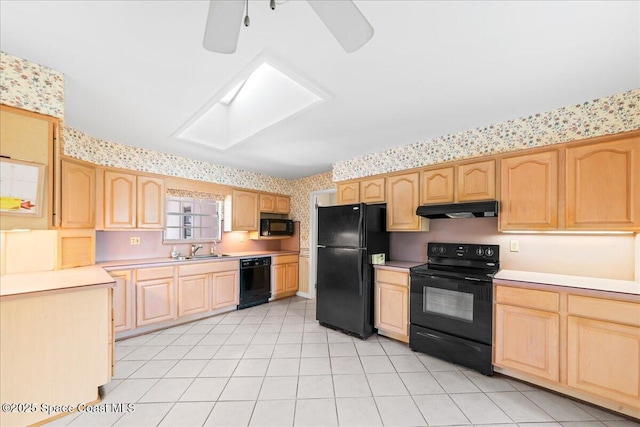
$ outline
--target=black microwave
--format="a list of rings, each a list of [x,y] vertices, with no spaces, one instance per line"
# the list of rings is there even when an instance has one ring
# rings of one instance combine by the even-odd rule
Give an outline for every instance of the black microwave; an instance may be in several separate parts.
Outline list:
[[[292,236],[294,233],[294,224],[292,220],[288,219],[276,219],[269,218],[265,219],[261,219],[260,224],[260,236]]]

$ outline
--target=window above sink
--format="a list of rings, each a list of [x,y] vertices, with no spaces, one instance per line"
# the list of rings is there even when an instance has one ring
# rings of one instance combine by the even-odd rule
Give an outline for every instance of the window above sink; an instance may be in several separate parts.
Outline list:
[[[162,240],[166,243],[209,242],[214,241],[218,242],[221,240],[222,220],[222,202],[215,200],[201,199],[182,197],[166,196],[166,211],[165,226]]]

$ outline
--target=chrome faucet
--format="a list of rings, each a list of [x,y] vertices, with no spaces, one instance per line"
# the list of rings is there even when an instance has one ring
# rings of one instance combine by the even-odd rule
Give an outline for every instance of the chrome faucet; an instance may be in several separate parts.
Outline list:
[[[217,247],[217,243],[216,241],[212,241],[211,243],[210,254],[215,255],[215,252]]]
[[[193,244],[192,246],[191,244],[191,256],[195,256],[197,251],[203,247],[201,244],[195,245],[197,244]]]

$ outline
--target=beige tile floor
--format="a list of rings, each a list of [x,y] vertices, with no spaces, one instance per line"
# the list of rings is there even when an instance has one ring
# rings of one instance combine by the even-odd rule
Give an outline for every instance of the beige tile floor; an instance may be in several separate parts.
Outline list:
[[[115,373],[101,404],[133,403],[136,411],[72,414],[47,425],[90,426],[392,426],[528,426],[622,427],[639,425],[615,414],[573,401],[500,375],[488,377],[455,365],[410,350],[407,345],[376,335],[364,341],[320,326],[315,319],[315,301],[294,297],[117,342]]]

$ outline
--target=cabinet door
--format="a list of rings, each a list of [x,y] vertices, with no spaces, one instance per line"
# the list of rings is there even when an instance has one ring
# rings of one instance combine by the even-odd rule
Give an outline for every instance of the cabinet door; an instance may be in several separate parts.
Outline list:
[[[129,270],[125,271],[114,271],[109,274],[115,279],[116,285],[113,291],[113,305],[114,331],[117,332],[129,330],[133,328],[132,283],[132,272]]]
[[[136,175],[120,173],[111,171],[104,171],[104,228],[109,229],[136,228]]]
[[[566,169],[566,228],[571,229],[628,230],[640,230],[640,164],[640,136],[617,141],[567,148]]]
[[[164,180],[160,179],[143,176],[137,176],[137,228],[160,229],[164,227],[164,215],[165,197]]]
[[[272,293],[274,297],[278,294],[285,292],[286,286],[285,284],[287,275],[286,272],[286,264],[281,264],[277,265],[272,265],[271,269],[272,271],[271,283]]]
[[[288,197],[280,196],[276,196],[276,207],[275,211],[276,213],[285,214],[289,214],[290,212],[290,198]]]
[[[385,203],[385,177],[381,178],[376,178],[364,180],[359,183],[360,187],[359,191],[360,197],[360,202],[365,203]]]
[[[428,222],[425,218],[416,215],[416,210],[419,205],[419,173],[413,173],[388,177],[386,185],[387,193],[387,231],[426,231]]]
[[[61,209],[61,228],[95,228],[95,206],[96,202],[95,197],[95,177],[96,175],[95,168],[74,162],[66,160],[61,160],[61,182],[62,186]]]
[[[178,284],[178,317],[198,313],[209,311],[209,306],[210,274],[200,274],[180,277]]]
[[[286,265],[286,270],[285,291],[288,292],[296,292],[298,289],[298,263],[291,263]]]
[[[499,304],[495,304],[495,365],[513,369],[553,381],[559,381],[559,314]]]
[[[481,162],[469,163],[457,166],[457,202],[481,200],[490,200],[496,198],[495,182],[496,178],[495,169],[495,160],[490,160]]]
[[[420,204],[450,203],[454,203],[454,166],[442,168],[425,170],[421,172],[421,187]]]
[[[567,350],[568,386],[587,392],[600,397],[629,405],[634,408],[640,408],[640,335],[640,328],[613,323],[587,319],[574,316],[568,316],[568,341]]]
[[[174,282],[173,278],[158,279],[145,281],[138,281],[136,285],[136,326],[142,326],[168,320],[176,319],[176,315],[174,295]]]
[[[260,203],[260,212],[272,213],[276,211],[276,196],[272,195],[262,194],[261,193],[259,197]]]
[[[239,302],[239,276],[238,271],[227,271],[227,272],[212,273],[212,302],[211,307],[213,310],[229,306],[237,305]]]
[[[338,184],[337,193],[337,204],[340,205],[355,204],[360,202],[360,197],[359,193],[360,187],[359,182],[351,182],[347,183],[342,183]]]
[[[237,231],[257,231],[259,228],[259,194],[257,193],[238,190],[233,190],[232,197],[233,197],[232,206],[232,230]]]
[[[375,327],[382,330],[395,333],[404,336],[408,336],[408,293],[408,287],[376,282],[375,287],[376,291],[375,298]]]
[[[506,158],[501,160],[501,199],[500,224],[502,230],[552,230],[558,228],[558,152],[554,150],[546,152]]]

